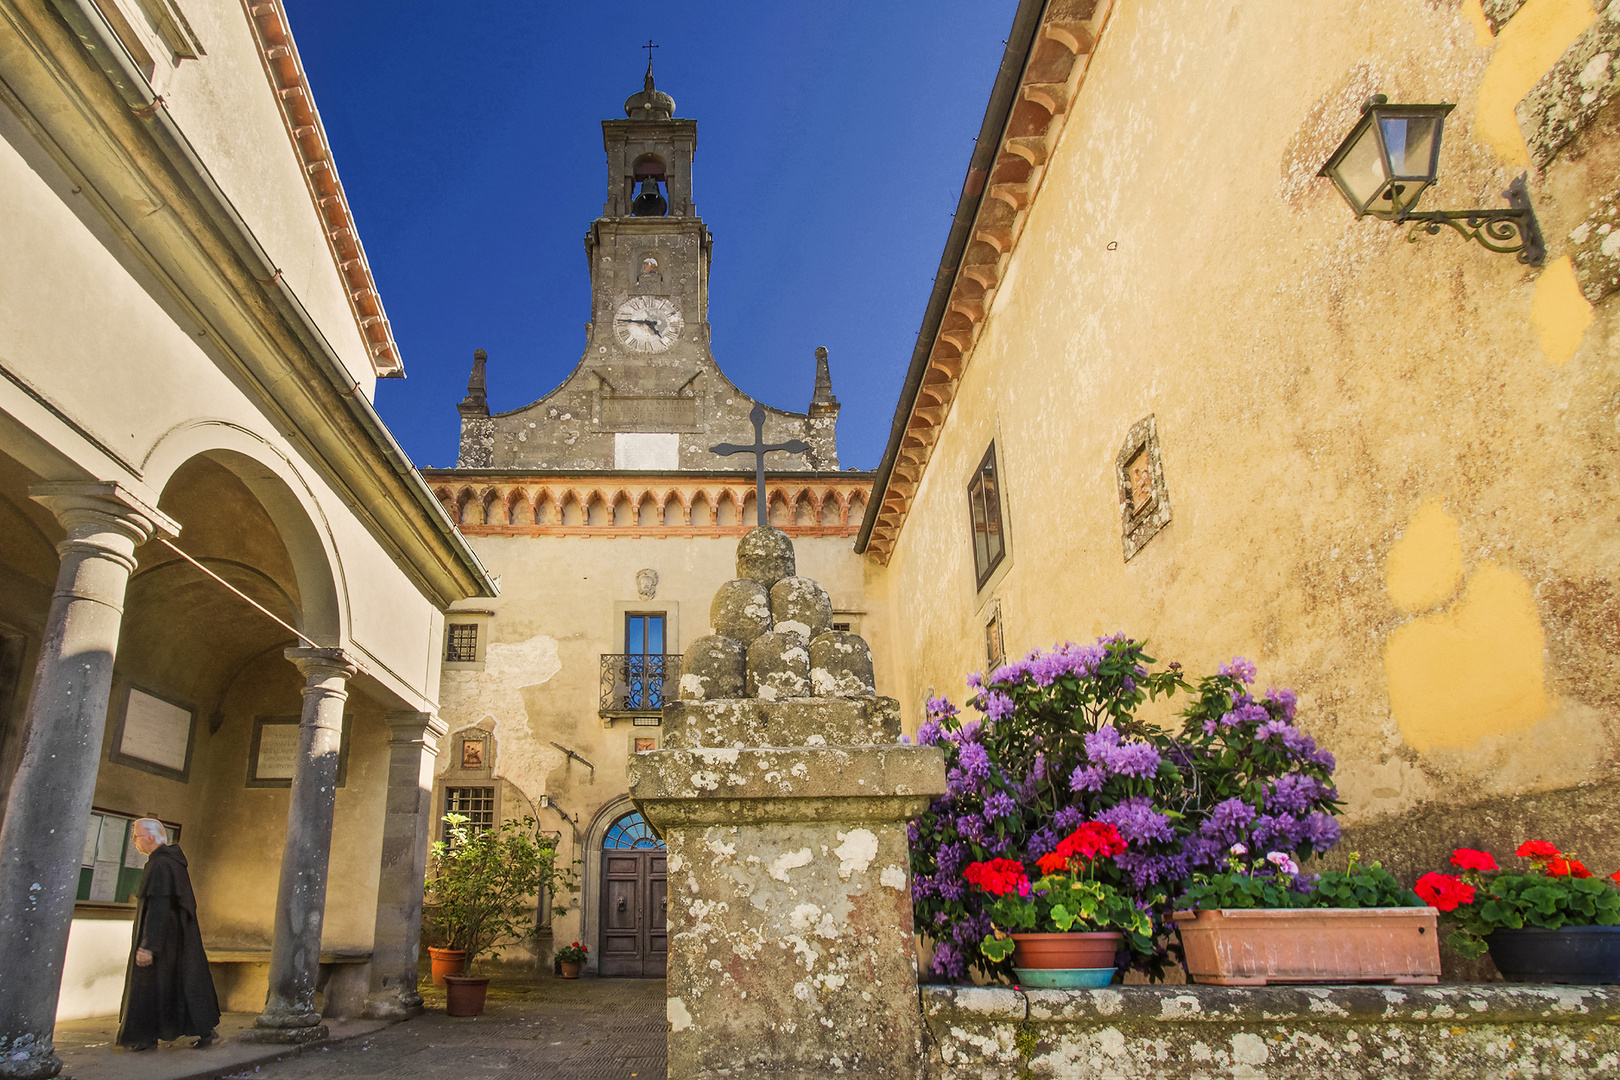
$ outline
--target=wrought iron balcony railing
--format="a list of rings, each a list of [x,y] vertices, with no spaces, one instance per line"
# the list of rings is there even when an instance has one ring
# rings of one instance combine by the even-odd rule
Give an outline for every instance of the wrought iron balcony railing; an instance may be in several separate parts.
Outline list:
[[[599,715],[605,718],[614,716],[657,717],[666,701],[665,692],[666,678],[671,685],[678,683],[681,667],[681,654],[601,654]]]

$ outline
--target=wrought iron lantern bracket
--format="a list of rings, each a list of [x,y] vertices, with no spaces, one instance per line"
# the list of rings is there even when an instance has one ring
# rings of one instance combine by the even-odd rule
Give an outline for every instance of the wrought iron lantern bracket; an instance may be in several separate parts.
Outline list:
[[[1453,229],[1466,240],[1475,241],[1491,252],[1517,255],[1519,262],[1534,267],[1543,265],[1546,254],[1545,243],[1528,194],[1525,175],[1520,174],[1503,194],[1510,206],[1504,209],[1408,212],[1392,219],[1397,225],[1411,223],[1407,238],[1410,243],[1418,242],[1421,234],[1438,235],[1442,226]]]

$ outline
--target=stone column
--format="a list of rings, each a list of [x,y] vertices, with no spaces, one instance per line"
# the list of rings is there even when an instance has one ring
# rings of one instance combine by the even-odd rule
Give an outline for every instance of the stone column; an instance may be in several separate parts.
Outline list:
[[[305,677],[299,748],[290,794],[287,831],[279,881],[267,1001],[251,1032],[243,1034],[250,1041],[298,1043],[326,1038],[328,1032],[313,1004],[318,974],[343,713],[347,680],[358,671],[339,648],[291,648],[285,654]]]
[[[424,877],[432,823],[430,819],[435,760],[440,740],[447,732],[447,725],[431,712],[398,712],[387,717],[391,731],[389,769],[369,997],[365,1013],[374,1019],[404,1019],[422,1013],[422,999],[418,991],[418,961]]]
[[[61,561],[26,713],[24,746],[0,831],[0,1078],[55,1077],[62,1065],[53,1052],[53,1028],[81,863],[85,829],[97,777],[126,586],[136,562],[133,550],[159,529],[175,536],[179,527],[155,510],[137,506],[117,484],[45,485],[30,494],[53,511],[68,534],[57,546]]]

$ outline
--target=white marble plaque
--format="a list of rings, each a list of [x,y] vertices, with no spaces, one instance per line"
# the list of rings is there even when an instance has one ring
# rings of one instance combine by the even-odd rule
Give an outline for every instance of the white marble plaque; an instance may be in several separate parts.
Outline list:
[[[615,468],[622,470],[675,470],[679,468],[679,435],[674,433],[616,433],[615,437]]]
[[[192,726],[192,712],[141,690],[130,688],[118,751],[125,756],[138,759],[180,773],[186,771]]]
[[[300,725],[295,722],[262,722],[259,733],[258,750],[253,776],[257,780],[291,780],[294,774],[299,745]]]

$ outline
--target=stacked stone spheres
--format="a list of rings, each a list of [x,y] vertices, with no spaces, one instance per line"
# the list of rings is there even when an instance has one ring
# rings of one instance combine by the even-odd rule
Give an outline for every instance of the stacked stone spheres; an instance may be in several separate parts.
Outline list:
[[[741,538],[735,579],[719,588],[711,608],[712,634],[696,641],[684,654],[679,700],[664,707],[663,749],[632,754],[629,789],[643,815],[663,836],[669,851],[669,1077],[674,1080],[756,1077],[922,1077],[923,1055],[905,824],[946,788],[940,750],[900,743],[898,703],[875,695],[870,650],[858,635],[830,630],[831,604],[820,584],[797,576],[792,541],[780,530],[761,526]]]

